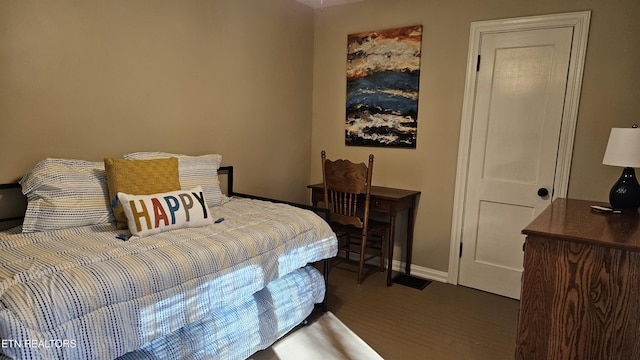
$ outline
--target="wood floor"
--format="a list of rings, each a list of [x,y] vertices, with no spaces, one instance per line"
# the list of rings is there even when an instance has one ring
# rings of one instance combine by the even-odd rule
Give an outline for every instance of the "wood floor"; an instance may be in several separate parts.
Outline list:
[[[460,359],[481,359],[494,360],[514,358],[519,301],[464,287],[435,282],[420,290],[396,284],[387,288],[385,274],[373,269],[361,285],[357,285],[355,267],[349,264],[342,263],[331,266],[328,294],[329,310],[367,343],[386,360],[418,359],[423,360]]]

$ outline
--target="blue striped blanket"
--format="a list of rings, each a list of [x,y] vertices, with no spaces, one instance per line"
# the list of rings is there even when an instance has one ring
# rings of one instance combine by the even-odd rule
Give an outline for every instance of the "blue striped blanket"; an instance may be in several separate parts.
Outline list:
[[[119,232],[112,223],[45,232],[23,234],[17,229],[0,232],[0,324],[1,354],[13,358],[112,359],[139,348],[152,341],[167,336],[188,325],[202,320],[209,314],[228,308],[258,292],[273,280],[284,276],[311,262],[334,256],[338,250],[335,236],[326,222],[312,212],[285,205],[254,200],[234,198],[226,204],[211,208],[212,217],[225,220],[205,227],[180,229],[141,238],[133,237],[127,242],[115,238]]]

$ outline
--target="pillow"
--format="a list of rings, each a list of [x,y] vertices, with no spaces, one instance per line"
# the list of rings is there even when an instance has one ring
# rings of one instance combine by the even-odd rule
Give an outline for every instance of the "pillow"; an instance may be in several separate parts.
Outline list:
[[[35,165],[31,171],[24,175],[20,181],[22,192],[27,198],[28,202],[22,229],[25,233],[30,232],[49,231],[67,228],[113,222],[114,218],[110,206],[104,163],[70,159],[46,158]]]
[[[149,160],[132,160],[109,158],[104,159],[109,195],[116,223],[118,229],[127,229],[127,219],[123,211],[122,205],[117,200],[117,196],[118,192],[139,195],[146,195],[170,191],[181,190],[178,174],[178,158],[169,158]]]
[[[133,235],[141,237],[179,228],[204,226],[214,223],[208,210],[202,188],[199,186],[190,190],[184,190],[148,195],[133,195],[120,192],[117,195],[126,215],[129,229]]]
[[[159,152],[138,152],[124,155],[124,159],[152,159],[172,157],[178,157],[179,176],[182,189],[189,189],[201,185],[207,202],[208,207],[219,206],[229,199],[222,194],[217,172],[220,166],[222,160],[222,156],[217,154],[210,154],[198,156],[192,156]]]

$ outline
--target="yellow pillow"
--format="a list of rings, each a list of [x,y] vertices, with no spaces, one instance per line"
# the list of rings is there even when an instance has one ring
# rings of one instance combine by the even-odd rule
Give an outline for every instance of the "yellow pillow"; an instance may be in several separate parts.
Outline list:
[[[132,160],[113,158],[105,158],[104,160],[109,194],[114,215],[118,229],[127,229],[127,219],[121,204],[117,200],[117,196],[118,192],[136,195],[147,195],[172,191],[181,190],[180,180],[179,182],[178,160],[175,156],[170,158],[148,160]]]

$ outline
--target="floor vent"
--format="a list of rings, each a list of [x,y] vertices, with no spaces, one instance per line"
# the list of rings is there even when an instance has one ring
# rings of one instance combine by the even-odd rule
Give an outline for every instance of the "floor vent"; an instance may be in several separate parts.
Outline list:
[[[423,279],[404,274],[400,274],[394,278],[393,282],[401,285],[406,286],[420,290],[422,290],[430,284],[432,280]]]

